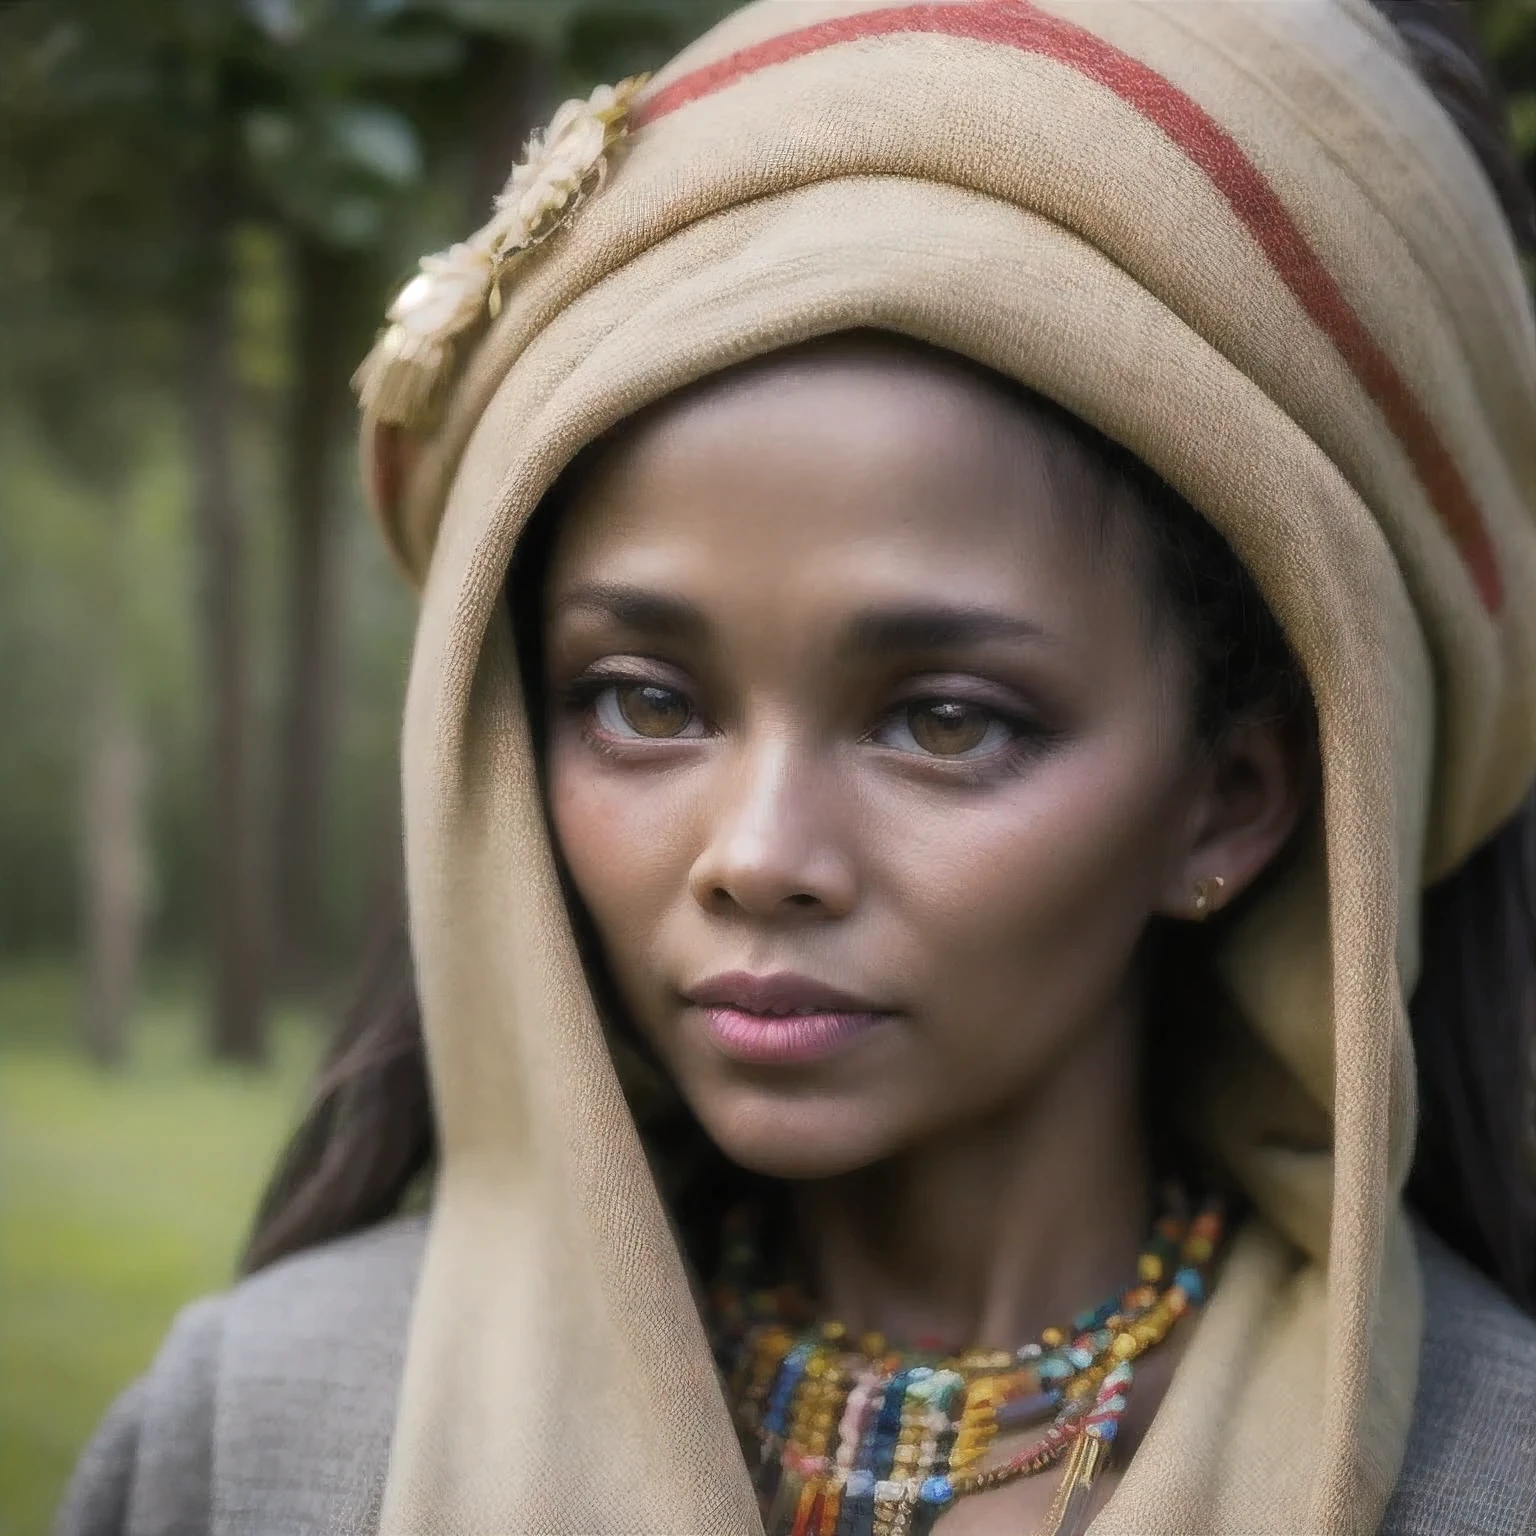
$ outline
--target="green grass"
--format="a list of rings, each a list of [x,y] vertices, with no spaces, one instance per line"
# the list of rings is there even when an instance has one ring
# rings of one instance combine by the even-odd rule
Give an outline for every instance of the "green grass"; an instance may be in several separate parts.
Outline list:
[[[73,1045],[78,983],[66,968],[0,969],[0,1393],[0,1529],[8,1536],[43,1536],[78,1450],[116,1394],[147,1365],[175,1312],[192,1297],[228,1285],[257,1194],[303,1098],[318,1039],[312,1021],[288,1013],[276,1021],[272,1067],[259,1071],[211,1065],[200,1055],[196,993],[186,986],[154,985],[133,1022],[131,1060],[115,1073],[96,1070]]]

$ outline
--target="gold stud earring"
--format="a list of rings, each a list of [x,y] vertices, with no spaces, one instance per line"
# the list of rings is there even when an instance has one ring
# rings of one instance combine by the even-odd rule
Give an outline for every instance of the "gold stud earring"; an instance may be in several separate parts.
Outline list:
[[[1194,916],[1202,920],[1210,916],[1218,908],[1220,895],[1226,883],[1221,876],[1207,876],[1195,881]]]

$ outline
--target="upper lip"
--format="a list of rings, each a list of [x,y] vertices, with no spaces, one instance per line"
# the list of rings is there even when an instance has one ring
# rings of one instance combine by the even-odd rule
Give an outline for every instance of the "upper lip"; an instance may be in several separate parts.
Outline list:
[[[787,972],[759,976],[745,972],[731,972],[712,977],[687,990],[684,995],[692,1004],[709,1007],[728,1007],[751,1013],[788,1015],[824,1012],[886,1012],[867,1000],[809,977]]]

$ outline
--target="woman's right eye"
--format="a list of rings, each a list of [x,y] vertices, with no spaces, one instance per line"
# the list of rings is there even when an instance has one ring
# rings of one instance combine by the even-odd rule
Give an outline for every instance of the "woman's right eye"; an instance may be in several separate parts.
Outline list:
[[[703,726],[686,695],[659,683],[610,683],[593,696],[592,707],[595,722],[602,731],[613,737],[651,740],[693,738],[704,735]]]

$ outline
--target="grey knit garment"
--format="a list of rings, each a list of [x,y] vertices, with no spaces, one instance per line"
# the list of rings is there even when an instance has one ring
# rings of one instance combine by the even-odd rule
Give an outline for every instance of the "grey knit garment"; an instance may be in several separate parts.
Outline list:
[[[377,1527],[411,1300],[426,1227],[416,1216],[296,1257],[182,1313],[149,1371],[119,1399],[81,1459],[56,1525],[57,1536],[372,1536]],[[1417,1411],[1400,1479],[1379,1536],[1536,1536],[1536,1326],[1440,1242],[1420,1231],[1418,1241],[1426,1288],[1426,1320]]]

